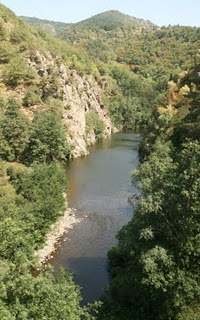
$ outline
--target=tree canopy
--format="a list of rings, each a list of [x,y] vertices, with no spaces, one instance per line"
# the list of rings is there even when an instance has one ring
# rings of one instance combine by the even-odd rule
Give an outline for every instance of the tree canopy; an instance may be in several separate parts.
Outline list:
[[[175,319],[179,320],[186,319],[198,319],[200,315],[199,302],[200,295],[199,278],[199,252],[200,244],[199,239],[200,175],[199,166],[200,160],[199,133],[198,135],[199,125],[197,106],[199,99],[199,78],[198,74],[199,66],[194,66],[173,87],[173,93],[168,89],[168,98],[171,104],[170,108],[158,108],[158,112],[151,121],[146,129],[141,147],[142,161],[140,168],[133,173],[133,182],[140,189],[140,196],[134,195],[130,200],[136,209],[132,219],[128,225],[122,228],[117,237],[118,243],[108,254],[112,279],[104,298],[104,305],[100,319],[150,319]],[[164,116],[171,111],[171,117]],[[185,90],[186,82],[189,89]],[[192,117],[195,112],[195,119]]]

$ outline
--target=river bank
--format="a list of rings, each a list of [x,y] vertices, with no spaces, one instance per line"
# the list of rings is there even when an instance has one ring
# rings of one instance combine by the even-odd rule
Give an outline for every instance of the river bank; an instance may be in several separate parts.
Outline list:
[[[68,208],[66,208],[63,215],[53,224],[52,224],[50,229],[46,236],[46,239],[45,246],[36,252],[36,256],[38,257],[40,263],[44,263],[46,262],[53,257],[53,254],[56,250],[58,248],[61,237],[69,230],[71,229],[81,221],[81,219],[76,218],[75,213],[76,209]]]

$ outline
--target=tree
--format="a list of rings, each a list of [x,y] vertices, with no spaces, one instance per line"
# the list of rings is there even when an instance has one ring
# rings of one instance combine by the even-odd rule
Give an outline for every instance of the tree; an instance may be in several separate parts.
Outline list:
[[[32,232],[36,231],[34,242],[38,242],[36,234],[37,234],[39,230],[39,239],[45,235],[45,233],[49,227],[63,211],[64,207],[64,201],[63,192],[66,192],[67,184],[65,175],[64,170],[59,164],[52,163],[48,165],[46,164],[34,164],[30,171],[27,172],[25,171],[21,173],[11,171],[10,176],[11,181],[15,188],[17,193],[25,199],[31,206],[28,211],[24,212],[26,219],[27,223],[27,227],[32,230]],[[24,207],[26,205],[22,202]]]
[[[118,236],[118,245],[109,252],[109,257],[111,265],[111,273],[113,277],[109,290],[106,296],[105,309],[101,319],[133,319],[137,320],[154,319],[179,319],[186,309],[192,310],[197,305],[200,294],[198,279],[199,258],[198,253],[199,248],[198,231],[200,226],[198,221],[200,192],[200,174],[199,170],[200,150],[198,143],[194,142],[183,145],[182,150],[179,155],[173,154],[169,144],[157,142],[152,153],[135,174],[135,179],[139,182],[141,195],[137,204],[137,209],[131,222],[121,230]]]
[[[66,142],[66,135],[64,126],[58,114],[56,114],[50,111],[43,111],[38,113],[37,113],[33,121],[32,126],[32,132],[30,138],[30,142],[28,151],[29,155],[29,161],[31,162],[35,161],[39,162],[48,163],[55,160],[66,162],[70,155],[70,151],[69,147]]]
[[[7,109],[3,117],[0,122],[0,133],[2,137],[1,144],[3,149],[1,151],[1,155],[4,159],[9,160],[14,160],[18,161],[21,157],[23,152],[27,145],[29,140],[30,127],[30,123],[27,117],[19,110],[19,106],[14,99],[10,99],[8,102]]]
[[[6,285],[5,296],[3,300],[4,304],[4,308],[7,307],[6,313],[10,312],[14,317],[14,319],[36,319],[40,320],[47,319],[53,320],[60,319],[79,320],[83,318],[89,319],[89,315],[87,309],[81,308],[80,305],[80,292],[78,287],[74,283],[70,274],[68,273],[58,275],[57,277],[53,276],[51,272],[40,272],[40,274],[34,277],[28,270],[17,266],[12,267],[4,282]]]

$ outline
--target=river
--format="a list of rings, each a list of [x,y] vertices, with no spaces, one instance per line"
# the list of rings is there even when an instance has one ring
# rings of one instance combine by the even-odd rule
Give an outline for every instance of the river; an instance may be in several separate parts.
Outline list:
[[[107,252],[116,242],[115,236],[122,226],[127,224],[132,217],[133,211],[127,200],[134,190],[131,181],[131,171],[138,166],[138,145],[140,137],[138,134],[128,133],[114,133],[111,138],[105,141],[97,143],[94,147],[90,148],[90,155],[86,157],[73,160],[67,168],[67,173],[69,180],[69,206],[76,209],[76,215],[82,221],[66,234],[61,241],[60,246],[56,252],[51,262],[56,269],[63,267],[71,270],[74,274],[74,280],[82,289],[83,303],[92,302],[101,296],[103,288],[108,284],[107,259]]]

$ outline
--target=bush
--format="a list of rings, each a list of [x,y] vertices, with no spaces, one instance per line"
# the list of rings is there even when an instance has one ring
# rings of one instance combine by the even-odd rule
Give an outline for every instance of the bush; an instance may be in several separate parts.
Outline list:
[[[0,22],[0,41],[4,40],[6,36],[6,30],[3,24],[3,23]]]
[[[2,41],[0,44],[0,63],[8,63],[12,57],[13,57],[15,52],[12,45],[8,42],[6,41]]]
[[[89,111],[86,116],[86,131],[89,132],[94,131],[96,139],[98,140],[103,138],[103,134],[105,129],[105,125],[102,119],[100,119],[99,115],[94,111]]]
[[[24,41],[25,41],[27,37],[27,33],[25,29],[24,31],[24,28],[20,27],[16,27],[11,33],[10,35],[10,39],[11,43],[15,44],[19,44]]]
[[[53,72],[49,75],[44,77],[43,76],[40,83],[40,87],[42,91],[42,97],[43,99],[47,99],[49,97],[59,98],[60,96],[60,85],[58,73],[57,75],[56,72],[52,71]]]
[[[33,80],[35,77],[36,76],[32,68],[28,67],[23,59],[22,59],[18,57],[14,58],[3,68],[2,73],[3,82],[7,85],[14,87],[15,87],[20,84],[23,83],[29,84],[33,82]]]
[[[29,107],[34,105],[37,104],[41,103],[41,101],[39,93],[37,88],[33,86],[31,86],[26,90],[25,95],[23,100],[23,104],[25,107]]]

